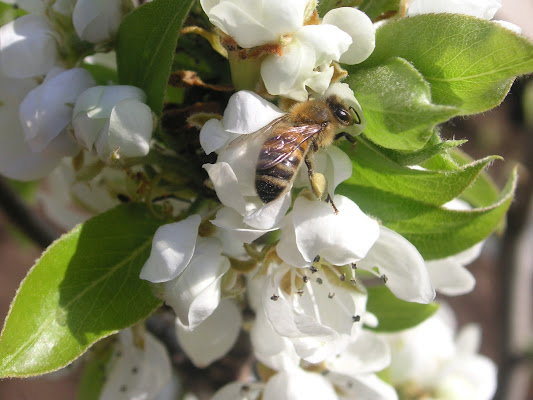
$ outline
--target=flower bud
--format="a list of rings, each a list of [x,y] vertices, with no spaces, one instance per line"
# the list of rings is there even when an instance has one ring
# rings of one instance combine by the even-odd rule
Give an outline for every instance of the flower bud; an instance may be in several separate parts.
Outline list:
[[[105,161],[115,152],[122,157],[136,157],[148,154],[153,127],[153,121],[150,108],[145,104],[146,96],[141,89],[131,86],[97,86],[89,89],[82,93],[76,102],[73,114],[73,124],[76,139],[89,150],[95,150],[100,158]]]
[[[99,43],[111,40],[116,33],[120,24],[122,17],[122,13],[121,0],[101,0],[97,1],[91,0],[78,0],[74,8],[73,15],[73,24],[77,34],[82,39],[94,43]]]
[[[5,25],[0,28],[0,69],[2,73],[11,78],[28,78],[47,74],[57,62],[58,56],[57,42],[54,31],[45,18],[39,15],[30,14],[21,17]]]

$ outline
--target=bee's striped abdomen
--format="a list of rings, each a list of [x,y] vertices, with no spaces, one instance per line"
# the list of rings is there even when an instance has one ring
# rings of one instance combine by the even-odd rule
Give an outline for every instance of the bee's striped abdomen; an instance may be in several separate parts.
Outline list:
[[[301,164],[305,153],[307,149],[307,143],[297,148],[287,157],[270,168],[261,169],[260,166],[264,161],[268,161],[275,156],[275,153],[269,152],[267,148],[262,149],[256,171],[255,185],[258,196],[264,203],[268,203],[277,199],[286,192],[292,183]]]

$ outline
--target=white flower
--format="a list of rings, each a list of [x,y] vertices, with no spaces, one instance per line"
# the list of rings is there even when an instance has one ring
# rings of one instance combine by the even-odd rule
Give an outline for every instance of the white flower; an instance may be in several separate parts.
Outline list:
[[[221,255],[221,243],[215,238],[197,238],[198,230],[201,219],[199,215],[193,215],[180,222],[164,225],[157,230],[153,240],[151,254],[141,270],[140,278],[156,283],[163,283],[163,298],[174,310],[182,325],[190,329],[194,329],[211,315],[219,305],[221,298],[221,278],[228,271],[230,266],[228,258]]]
[[[58,167],[46,176],[46,182],[37,193],[39,204],[43,207],[43,211],[52,222],[66,231],[95,215],[108,210],[119,204],[118,198],[114,197],[107,185],[116,173],[123,180],[119,170],[104,169],[101,174],[89,181],[83,181],[77,180],[70,160],[63,160]],[[115,186],[112,190],[120,189]],[[85,160],[89,157],[86,153]]]
[[[0,134],[0,173],[10,178],[24,181],[37,179],[47,175],[60,161],[63,155],[58,155],[51,152],[42,152],[34,153],[28,144],[25,140],[23,131],[18,116],[18,112],[20,103],[29,92],[38,85],[33,79],[8,79],[0,77],[0,119],[2,120],[3,128]]]
[[[265,2],[261,0],[254,0],[243,2],[235,0],[201,0],[202,7],[212,23],[226,33],[234,38],[241,47],[249,48],[278,41],[280,37],[295,31],[303,25],[307,5],[310,0],[279,0],[271,1],[265,6]]]
[[[498,9],[502,6],[502,0],[412,0],[409,5],[407,12],[407,16],[412,16],[420,14],[437,13],[454,13],[470,15],[472,16],[489,20],[493,18]]]
[[[377,222],[364,214],[354,202],[344,196],[334,195],[334,202],[338,210],[338,214],[334,213],[330,204],[313,200],[309,200],[302,196],[296,199],[293,210],[287,217],[286,222],[283,227],[281,239],[277,246],[277,254],[288,264],[295,267],[310,267],[316,256],[322,257],[332,264],[340,266],[357,262],[365,257],[379,236],[379,226]]]
[[[496,366],[490,359],[478,354],[480,339],[480,330],[472,325],[465,327],[454,339],[455,323],[452,312],[444,304],[437,313],[416,327],[396,334],[383,335],[390,341],[392,353],[392,363],[386,373],[393,385],[400,388],[404,383],[409,383],[409,390],[427,394],[436,400],[490,400],[496,389]]]
[[[56,34],[44,16],[29,14],[16,19],[4,25],[0,29],[0,69],[3,74],[11,78],[28,78],[46,75],[58,61],[58,46]]]
[[[488,20],[492,20],[497,11],[502,7],[502,0],[412,0],[407,8],[406,16],[413,16],[421,14],[436,13],[454,13],[468,15],[479,18]],[[514,32],[520,34],[522,30],[519,26],[506,21],[494,20],[493,22],[497,23],[505,28]]]
[[[398,298],[407,301],[422,303],[429,303],[435,298],[435,291],[432,285],[424,260],[416,248],[401,235],[381,225],[380,230],[379,237],[371,248],[366,257],[357,263],[357,267],[377,274],[379,276],[384,276],[388,287]]]
[[[150,108],[145,104],[146,96],[142,90],[135,86],[95,86],[83,92],[76,101],[73,112],[73,120],[74,132],[77,139],[84,147],[91,151],[95,151],[103,161],[107,161],[115,151],[120,157],[138,157],[148,155],[153,128],[153,120]]]
[[[171,379],[171,363],[165,347],[150,334],[146,332],[143,336],[143,347],[134,338],[131,330],[127,329],[119,333],[120,341],[106,372],[106,378],[99,399],[108,400],[154,399],[164,389]]]
[[[67,130],[71,123],[73,105],[80,94],[88,88],[94,85],[94,81],[89,72],[80,68],[66,70],[55,68],[49,72],[43,83],[28,93],[20,105],[19,116],[24,133],[25,140],[34,152],[52,151],[61,156],[74,155],[79,151],[79,147]]]
[[[214,312],[193,330],[187,328],[176,318],[176,334],[181,347],[196,367],[204,368],[213,362],[222,357],[231,349],[236,342],[241,329],[242,318],[240,310],[236,303],[228,299],[221,301],[219,305]]]
[[[243,3],[236,0],[203,0],[201,3],[211,22],[231,37],[244,49],[269,44],[281,46],[280,54],[269,54],[261,64],[261,74],[267,91],[274,95],[282,95],[300,101],[308,100],[307,86],[318,93],[323,93],[328,87],[333,74],[332,60],[352,64],[361,62],[371,54],[375,45],[375,29],[370,19],[358,9],[345,7],[332,10],[325,15],[322,24],[304,24],[316,3],[305,0],[277,1],[273,2],[253,1]]]
[[[334,355],[340,354],[361,332],[363,322],[366,318],[366,303],[367,295],[365,289],[357,285],[353,286],[350,282],[342,283],[338,273],[331,268],[326,266],[313,273],[309,270],[295,269],[283,264],[279,266],[272,266],[269,276],[264,279],[262,290],[257,294],[261,297],[261,306],[257,313],[263,309],[267,320],[277,334],[290,340],[298,357],[313,363],[320,362]],[[255,344],[259,341],[265,328],[265,324],[259,315]],[[274,356],[273,350],[268,350],[268,354]],[[287,361],[280,360],[284,365]]]
[[[455,296],[465,294],[473,290],[475,283],[475,277],[464,267],[473,261],[480,255],[484,240],[472,247],[457,254],[441,259],[437,259],[425,262],[433,285],[438,292],[450,296]],[[443,205],[445,208],[453,210],[470,210],[471,206],[467,203],[459,199],[455,199]]]
[[[94,43],[99,43],[111,40],[116,34],[122,18],[122,0],[77,0],[76,4],[73,11],[72,18],[73,24],[77,34],[82,39]]]

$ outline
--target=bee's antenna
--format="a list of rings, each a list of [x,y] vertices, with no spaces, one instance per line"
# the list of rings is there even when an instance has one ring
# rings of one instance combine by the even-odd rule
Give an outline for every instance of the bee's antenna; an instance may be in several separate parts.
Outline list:
[[[357,124],[358,124],[358,125],[362,123],[362,122],[361,118],[356,110],[355,110],[353,106],[350,106],[349,109],[356,115],[357,119],[358,120],[354,123]]]

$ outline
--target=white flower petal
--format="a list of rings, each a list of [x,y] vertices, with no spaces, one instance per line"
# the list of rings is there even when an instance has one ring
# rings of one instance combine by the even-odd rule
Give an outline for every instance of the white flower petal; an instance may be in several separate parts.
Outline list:
[[[451,257],[446,259],[427,261],[426,265],[430,276],[431,282],[435,289],[437,291],[448,296],[455,296],[468,293],[473,290],[476,282],[474,277],[462,264],[457,262]]]
[[[144,265],[140,273],[140,278],[156,283],[168,281],[176,277],[184,270],[191,259],[194,251],[199,227],[202,218],[198,215],[193,215],[179,222],[164,225],[157,229],[152,242],[152,249],[148,259]]]
[[[28,181],[44,177],[50,173],[59,163],[62,157],[53,154],[39,153],[34,153],[24,139],[23,131],[18,119],[18,107],[3,105],[0,108],[0,120],[2,120],[2,132],[0,135],[0,173],[9,178],[24,181]]]
[[[465,355],[470,355],[478,353],[480,349],[482,332],[479,325],[470,323],[462,328],[457,335],[456,340],[456,350],[458,354]]]
[[[118,150],[118,154],[123,158],[138,157],[148,155],[153,128],[152,112],[149,106],[134,99],[125,99],[116,104],[111,113],[109,127],[107,134],[108,148],[112,151]],[[111,154],[99,155],[107,159]]]
[[[320,201],[309,200],[303,197],[299,197],[294,204],[293,217],[297,245],[304,259],[311,262],[318,254],[334,265],[344,265],[356,262],[365,257],[379,235],[379,226],[377,222],[364,214],[355,203],[343,196],[335,195],[334,201],[339,212],[335,214],[330,204]]]
[[[317,399],[324,400],[339,400],[332,386],[322,375],[315,373],[307,372],[300,369],[293,369],[293,370],[280,372],[269,379],[264,390],[262,400],[278,400],[282,399],[301,400]]]
[[[269,2],[268,7],[259,0],[224,0],[220,1],[202,0],[201,3],[204,10],[208,15],[212,23],[226,33],[233,37],[241,47],[248,48],[272,42],[277,42],[280,36],[294,31],[304,24],[304,15],[308,0],[298,0],[294,1],[274,0]]]
[[[355,378],[359,375],[372,372],[377,372],[385,368],[390,364],[391,358],[390,348],[386,340],[371,332],[362,330],[355,341],[352,341],[346,349],[336,357],[329,360],[327,364],[328,370],[349,376]]]
[[[116,34],[122,18],[122,4],[120,0],[77,0],[72,15],[72,20],[74,28],[81,39],[93,43],[99,43],[111,40]]]
[[[278,226],[281,220],[285,215],[291,205],[291,195],[289,191],[286,194],[276,200],[266,204],[255,200],[250,208],[250,203],[246,204],[248,209],[243,220],[244,223],[254,228],[267,230],[274,229]]]
[[[0,29],[0,68],[3,74],[12,78],[27,78],[39,76],[47,74],[56,63],[58,58],[57,42],[55,36],[54,30],[43,16],[32,14],[28,14],[14,20],[4,25]]]
[[[217,251],[204,252],[200,254],[195,253],[184,271],[177,278],[164,283],[164,292],[163,296],[167,304],[172,306],[177,316],[182,324],[192,330],[200,324],[213,313],[220,303],[221,295],[221,281],[222,277],[229,269],[230,265],[229,260],[225,257],[220,255],[220,243],[215,238],[199,238],[198,242],[203,241],[214,248],[217,248]]]
[[[222,357],[232,348],[238,337],[241,327],[242,320],[241,313],[235,302],[226,299],[221,301],[216,310],[206,319],[193,330],[188,329],[180,323],[178,319],[176,321],[176,333],[181,346],[194,365],[200,368],[204,368],[213,362]]]
[[[243,134],[248,134],[259,130],[284,114],[279,108],[264,99],[255,93],[250,91],[243,90],[236,93],[230,97],[228,104],[225,110],[222,122],[225,130],[232,133]]]
[[[491,21],[500,25],[506,29],[511,31],[517,34],[522,34],[522,28],[519,26],[507,21],[499,20],[493,20]]]
[[[428,303],[432,301],[435,296],[435,292],[431,284],[431,281],[424,260],[416,248],[402,236],[395,232],[381,225],[378,239],[372,247],[365,258],[358,263],[358,267],[369,270],[377,267],[380,274],[385,274],[388,279],[387,284],[388,288],[399,298],[403,300],[421,303]]]
[[[290,340],[279,335],[272,327],[263,310],[259,310],[252,328],[250,334],[253,350],[255,355],[260,362],[275,370],[285,370],[299,366],[300,359],[296,353],[293,345]]]
[[[72,119],[72,108],[78,96],[88,88],[94,85],[94,80],[87,70],[80,68],[74,68],[56,74],[57,70],[50,71],[55,75],[53,77],[45,80],[41,85],[29,92],[20,105],[19,114],[20,121],[24,130],[25,139],[34,152],[39,152],[45,148],[65,129]]]
[[[328,378],[344,395],[339,396],[339,400],[350,400],[354,399],[361,400],[398,400],[398,396],[394,388],[383,381],[373,374],[361,374],[355,377],[351,377],[337,373],[328,374]]]
[[[230,231],[235,237],[235,239],[244,243],[250,243],[266,233],[277,228],[263,230],[250,227],[242,222],[242,216],[233,209],[228,207],[224,207],[217,212],[216,219],[211,221],[212,224],[218,227]]]
[[[300,28],[294,35],[294,39],[306,44],[314,50],[315,54],[315,63],[314,67],[325,63],[329,64],[333,60],[338,61],[343,53],[351,46],[352,39],[348,33],[336,26],[324,23],[320,25],[307,25]]]
[[[312,260],[310,261],[305,260],[298,248],[296,241],[296,236],[292,219],[292,214],[288,214],[285,225],[281,231],[281,236],[276,248],[276,253],[284,262],[293,267],[300,268],[310,267],[312,264]]]
[[[370,56],[375,47],[375,28],[369,17],[363,12],[355,8],[345,7],[341,7],[330,10],[324,17],[322,23],[336,26],[350,35],[352,39],[352,43],[348,49],[344,52],[340,58],[340,63],[353,64],[360,63]]]
[[[104,400],[152,399],[171,381],[171,363],[165,347],[146,331],[144,335],[144,348],[140,347],[136,344],[130,329],[120,332],[120,348],[111,364],[111,369],[107,371],[106,378],[99,399]],[[136,372],[132,373],[133,368]]]
[[[305,101],[309,98],[306,89],[306,80],[319,73],[314,71],[316,65],[316,56],[313,48],[294,39],[292,43],[284,47],[282,56],[274,55],[267,56],[261,65],[261,74],[266,88],[269,93],[273,95],[282,95],[298,101]]]
[[[239,182],[235,173],[229,164],[225,162],[218,162],[215,164],[204,164],[203,167],[208,173],[217,193],[217,195],[222,204],[226,206],[234,209],[242,215],[245,213],[245,202],[243,197],[240,192]]]
[[[201,147],[207,155],[221,148],[228,141],[229,135],[224,129],[220,120],[216,119],[209,119],[203,126],[200,132],[199,138]]]
[[[470,15],[472,16],[489,20],[493,18],[496,12],[502,5],[502,0],[412,0],[407,11],[407,16],[412,16],[421,14],[436,13],[453,13]]]

